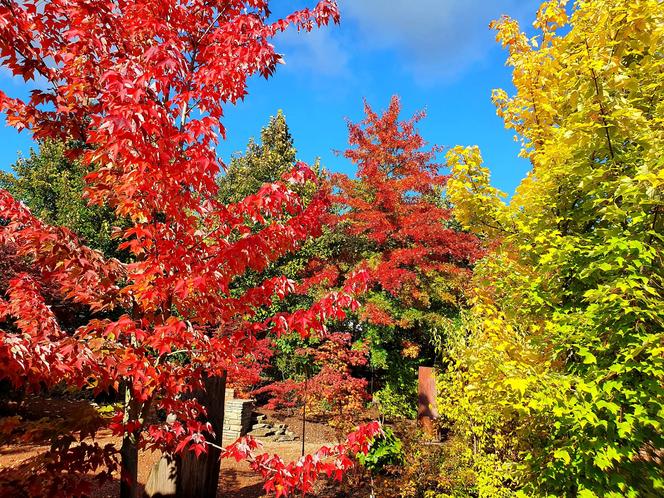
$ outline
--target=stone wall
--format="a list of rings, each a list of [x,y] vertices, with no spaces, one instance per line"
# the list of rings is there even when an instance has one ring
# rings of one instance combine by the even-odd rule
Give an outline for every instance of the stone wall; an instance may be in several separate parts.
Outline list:
[[[225,404],[223,433],[222,437],[224,445],[232,443],[238,438],[246,434],[251,430],[252,422],[252,414],[254,407],[254,400],[240,399],[235,399],[235,393],[233,389],[227,389],[225,393]]]

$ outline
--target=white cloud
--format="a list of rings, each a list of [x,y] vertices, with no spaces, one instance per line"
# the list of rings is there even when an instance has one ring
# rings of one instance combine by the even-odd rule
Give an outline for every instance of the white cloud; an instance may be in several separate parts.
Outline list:
[[[493,47],[493,36],[488,27],[490,21],[505,13],[518,18],[527,13],[529,18],[534,17],[537,1],[533,0],[340,0],[342,22],[352,22],[357,28],[362,44],[369,48],[380,49],[394,49],[406,67],[414,72],[418,79],[433,79],[454,76],[464,71],[472,64],[484,58],[486,52]]]
[[[315,29],[310,32],[298,32],[292,28],[280,35],[276,43],[279,51],[283,52],[285,62],[289,70],[313,73],[324,77],[347,78],[351,76],[349,64],[350,58],[350,53],[344,46],[344,41],[335,31],[338,26],[329,26]]]

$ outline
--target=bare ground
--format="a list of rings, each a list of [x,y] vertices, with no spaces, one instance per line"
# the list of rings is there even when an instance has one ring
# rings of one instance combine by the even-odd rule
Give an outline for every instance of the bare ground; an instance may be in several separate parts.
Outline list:
[[[263,491],[263,483],[260,477],[252,471],[246,462],[236,462],[231,459],[223,459],[218,497],[255,498],[266,496]],[[31,459],[37,457],[48,449],[48,441],[37,444],[8,444],[0,445],[0,470],[18,469]],[[69,413],[76,411],[76,405],[83,402],[48,398],[33,398],[23,405],[23,412],[30,412],[31,417],[54,417],[66,419]],[[312,453],[322,446],[335,443],[334,431],[324,424],[307,421],[306,428],[305,453]],[[291,442],[263,442],[263,452],[280,455],[286,461],[297,460],[301,454],[301,439]],[[289,414],[263,410],[258,410],[268,416],[268,421],[287,424],[294,433],[301,437],[302,433],[302,423],[300,418]],[[144,451],[140,453],[138,477],[141,486],[146,482],[151,468],[161,455],[157,452]],[[118,496],[119,489],[118,476],[114,474],[114,479],[103,484],[94,491],[92,498],[108,498]],[[101,444],[114,443],[119,449],[121,439],[107,431],[100,431],[94,439]]]

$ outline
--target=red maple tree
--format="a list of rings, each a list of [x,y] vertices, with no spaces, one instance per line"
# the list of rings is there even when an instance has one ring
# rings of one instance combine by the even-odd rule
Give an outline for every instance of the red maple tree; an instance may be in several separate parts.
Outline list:
[[[405,122],[399,119],[401,108],[399,99],[394,97],[381,117],[365,104],[366,118],[359,124],[349,124],[349,142],[352,147],[344,152],[344,156],[357,166],[356,180],[339,174],[333,178],[341,191],[336,200],[346,209],[342,219],[346,221],[347,232],[351,235],[365,237],[370,243],[370,251],[378,255],[367,267],[374,282],[393,295],[398,295],[403,291],[414,292],[417,299],[419,285],[426,274],[435,273],[455,274],[466,271],[471,263],[482,253],[479,241],[474,235],[463,232],[451,225],[451,208],[444,203],[443,192],[448,176],[441,173],[443,165],[435,162],[436,155],[443,150],[437,146],[425,149],[426,143],[415,127],[425,114],[421,112]]]
[[[367,380],[356,372],[357,368],[367,366],[367,344],[352,344],[352,334],[346,332],[331,332],[323,340],[294,350],[294,358],[306,365],[303,380],[288,379],[270,383],[253,391],[254,395],[269,394],[270,397],[265,406],[270,409],[302,407],[304,417],[321,418],[336,430],[338,436],[344,435],[357,424],[364,414],[366,404],[370,399]]]
[[[345,332],[336,332],[331,334],[318,346],[314,348],[306,348],[303,352],[311,357],[318,370],[308,382],[310,388],[305,393],[305,401],[310,406],[309,413],[330,419],[328,423],[336,429],[338,435],[344,434],[354,426],[362,417],[366,403],[370,398],[367,388],[368,384],[366,379],[358,375],[354,370],[367,364],[367,349],[365,344],[353,345],[351,333]]]
[[[359,315],[372,352],[379,350],[384,366],[396,375],[412,375],[418,362],[431,361],[434,354],[432,331],[457,314],[463,301],[464,287],[469,278],[472,264],[483,253],[480,239],[454,225],[451,207],[445,200],[444,191],[448,176],[442,172],[445,165],[435,161],[441,147],[427,145],[416,127],[425,114],[419,113],[407,120],[400,120],[401,105],[398,98],[394,96],[384,114],[377,114],[365,103],[366,117],[361,123],[349,123],[349,149],[343,153],[357,168],[356,179],[338,174],[333,179],[339,190],[336,198],[341,214],[341,222],[353,250],[344,250],[336,264],[339,268],[364,269],[368,274],[368,292],[363,295],[363,305]],[[415,396],[409,391],[403,394],[405,402],[411,403]],[[406,381],[398,380],[394,386],[409,385]],[[400,371],[396,363],[405,365]]]
[[[121,454],[121,496],[136,496],[137,449],[151,446],[168,452],[189,449],[197,454],[210,450],[210,424],[200,420],[206,408],[196,399],[210,377],[224,379],[250,358],[257,339],[265,332],[310,334],[324,332],[326,319],[343,317],[343,310],[355,304],[353,294],[362,288],[364,279],[360,272],[348,279],[344,288],[324,296],[307,309],[278,314],[258,322],[250,320],[258,311],[295,290],[295,283],[283,277],[271,278],[238,294],[233,281],[248,271],[261,272],[266,266],[320,232],[320,221],[330,202],[330,192],[324,187],[305,205],[293,186],[315,179],[308,168],[301,164],[277,183],[264,185],[258,193],[230,206],[217,203],[215,177],[221,165],[214,148],[224,131],[221,121],[224,105],[245,97],[247,78],[255,74],[269,77],[280,59],[269,39],[290,24],[304,30],[339,19],[335,3],[329,0],[276,21],[269,21],[268,0],[53,0],[49,2],[0,0],[0,60],[13,74],[26,80],[39,77],[48,89],[33,90],[28,100],[14,99],[0,92],[0,108],[11,126],[32,131],[33,137],[66,140],[73,154],[90,166],[87,195],[92,203],[111,205],[118,216],[128,218],[132,225],[117,236],[133,256],[130,264],[108,259],[81,244],[72,231],[43,224],[5,191],[0,191],[0,246],[31,271],[16,266],[0,305],[0,376],[22,386],[47,386],[64,381],[79,387],[93,384],[98,391],[112,387],[125,390],[125,403],[110,426],[123,440]],[[307,491],[320,471],[336,476],[347,467],[346,448],[361,449],[380,428],[374,424],[360,430],[347,444],[292,465],[254,454],[255,444],[247,440],[218,453],[249,458],[279,496],[297,488]],[[58,440],[46,475],[29,476],[31,494],[74,494],[86,491],[80,473],[111,465],[114,448],[86,442],[87,429]],[[72,332],[62,329],[45,296],[44,289],[89,308],[94,319]],[[177,420],[169,424],[147,418],[154,409],[163,409]],[[55,480],[56,470],[69,481]],[[258,222],[265,226],[258,232],[251,229]]]

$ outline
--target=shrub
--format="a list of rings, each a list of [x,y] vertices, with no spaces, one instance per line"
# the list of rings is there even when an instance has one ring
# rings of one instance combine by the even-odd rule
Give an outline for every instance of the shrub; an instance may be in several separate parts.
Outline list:
[[[372,472],[381,472],[386,466],[395,465],[400,465],[404,463],[403,445],[401,440],[396,436],[390,427],[383,427],[383,434],[374,438],[371,448],[366,454],[360,453],[357,456],[358,461],[367,469]]]

